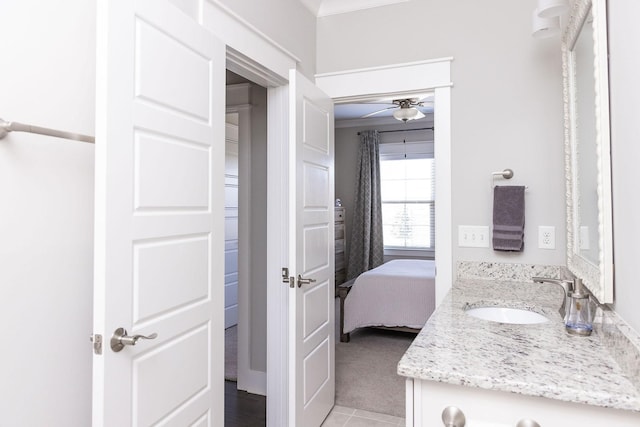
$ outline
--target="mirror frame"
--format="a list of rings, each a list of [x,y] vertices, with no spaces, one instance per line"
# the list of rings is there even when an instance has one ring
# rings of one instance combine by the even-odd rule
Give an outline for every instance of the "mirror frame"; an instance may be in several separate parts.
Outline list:
[[[606,0],[574,0],[569,20],[562,37],[564,120],[565,125],[564,134],[565,156],[567,242],[567,267],[573,274],[582,279],[587,287],[600,303],[612,303],[614,287],[613,276],[613,252],[611,174],[608,69]],[[576,99],[577,92],[576,81],[576,65],[572,50],[591,10],[593,21],[595,98],[594,106],[596,127],[597,173],[599,259],[597,266],[580,255],[576,244],[579,237],[580,215],[580,187],[578,153],[580,148],[577,134]]]

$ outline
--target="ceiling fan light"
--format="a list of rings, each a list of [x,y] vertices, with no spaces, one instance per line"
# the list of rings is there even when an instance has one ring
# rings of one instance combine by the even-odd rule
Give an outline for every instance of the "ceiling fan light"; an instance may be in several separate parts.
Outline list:
[[[420,112],[416,108],[412,107],[408,108],[401,108],[394,111],[393,115],[396,119],[404,122],[418,118],[418,116]]]

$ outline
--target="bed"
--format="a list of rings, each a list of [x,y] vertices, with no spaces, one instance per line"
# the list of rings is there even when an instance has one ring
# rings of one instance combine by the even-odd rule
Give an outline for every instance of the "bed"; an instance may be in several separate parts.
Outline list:
[[[435,262],[431,260],[398,259],[390,261],[360,275],[354,281],[343,284],[339,288],[341,299],[341,321],[340,340],[347,343],[350,338],[349,333],[358,328],[367,327],[382,327],[419,332],[435,309]]]

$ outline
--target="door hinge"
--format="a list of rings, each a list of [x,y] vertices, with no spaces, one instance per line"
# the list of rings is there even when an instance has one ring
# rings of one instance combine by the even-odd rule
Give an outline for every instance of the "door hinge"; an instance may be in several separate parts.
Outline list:
[[[291,276],[289,276],[289,270],[287,267],[283,267],[281,270],[282,279],[283,283],[288,283],[290,288],[294,288],[295,286],[295,278]]]
[[[95,334],[90,336],[90,340],[93,344],[94,353],[97,355],[101,355],[102,353],[102,344],[103,340],[102,339],[102,335],[98,334]]]

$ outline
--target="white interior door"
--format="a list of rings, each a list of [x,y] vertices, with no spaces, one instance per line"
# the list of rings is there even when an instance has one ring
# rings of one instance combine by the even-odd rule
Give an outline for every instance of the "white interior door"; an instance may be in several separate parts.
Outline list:
[[[320,425],[333,406],[335,397],[334,316],[335,305],[334,299],[334,120],[332,100],[298,72],[293,69],[290,75],[290,200],[296,202],[290,204],[290,266],[294,266],[292,273],[296,278],[289,295],[289,390],[290,401],[289,425],[314,427]],[[298,278],[314,280],[310,283],[302,283]]]
[[[103,335],[103,354],[94,354],[93,399],[93,426],[223,426],[223,342],[224,131],[225,47],[196,23],[166,1],[150,0],[112,0],[98,2],[97,57],[96,162],[94,333]],[[110,346],[110,339],[117,328],[125,328],[130,336],[158,334],[154,340],[142,339],[116,353]]]

